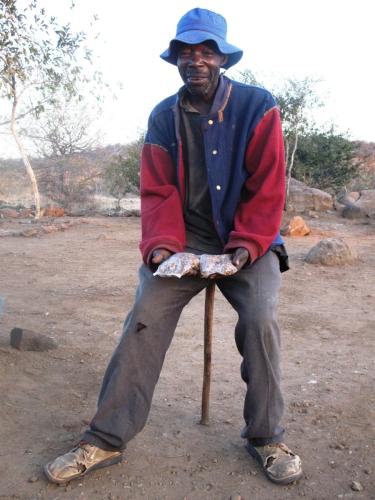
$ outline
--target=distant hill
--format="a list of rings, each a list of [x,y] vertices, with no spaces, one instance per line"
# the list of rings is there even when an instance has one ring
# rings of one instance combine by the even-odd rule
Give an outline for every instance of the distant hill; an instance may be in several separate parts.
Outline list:
[[[62,189],[73,191],[69,194],[74,198],[74,189],[85,183],[85,194],[108,195],[103,180],[103,174],[106,168],[111,162],[112,158],[119,154],[123,154],[126,150],[127,145],[116,144],[65,157],[61,157],[50,159],[32,158],[32,164],[38,180],[43,205],[50,202],[46,194],[50,188],[51,182],[61,182]],[[23,164],[21,160],[9,159],[0,159],[0,203],[14,205],[19,204],[27,206],[33,205],[33,197],[31,191],[30,183]],[[370,188],[375,189],[375,143],[356,141],[355,143],[358,149],[358,158],[363,164],[360,182],[353,182],[354,189],[359,185],[361,189]],[[80,199],[78,194],[75,201],[79,203]]]
[[[364,168],[375,173],[375,143],[371,142],[372,143],[364,142],[355,142],[358,146],[358,158],[362,160],[364,164]]]
[[[111,162],[112,158],[125,151],[127,146],[116,144],[65,157],[58,157],[49,159],[41,158],[30,158],[37,179],[40,192],[42,196],[42,204],[51,202],[46,195],[53,179],[55,184],[61,183],[62,189],[72,189],[81,183],[86,183],[88,193],[106,194],[103,178],[103,174],[106,168]],[[0,159],[0,203],[19,204],[26,206],[33,204],[33,198],[29,180],[21,159]]]

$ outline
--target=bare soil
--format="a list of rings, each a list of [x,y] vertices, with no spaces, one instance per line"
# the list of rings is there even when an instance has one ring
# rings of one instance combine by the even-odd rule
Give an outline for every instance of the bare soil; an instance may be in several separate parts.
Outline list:
[[[305,477],[297,484],[281,487],[270,483],[247,453],[240,435],[244,389],[239,373],[240,357],[234,345],[233,332],[236,315],[217,290],[214,315],[213,377],[210,426],[199,426],[203,357],[203,294],[196,297],[185,309],[164,366],[147,426],[129,445],[121,464],[94,472],[64,487],[48,484],[42,473],[42,465],[72,447],[78,440],[94,412],[102,375],[119,337],[124,316],[132,304],[140,261],[138,247],[140,224],[137,218],[115,218],[71,219],[65,231],[39,232],[33,237],[4,236],[0,238],[0,296],[5,297],[5,310],[0,323],[0,444],[0,498],[41,499],[230,499],[290,499],[375,498],[374,460],[375,450],[374,410],[375,254],[375,225],[327,215],[306,219],[313,233],[306,237],[286,239],[293,269],[283,275],[279,314],[283,335],[283,360],[286,443],[302,456]],[[359,253],[359,259],[352,265],[333,267],[312,266],[304,262],[304,256],[313,245],[326,236],[342,237]],[[9,346],[9,331],[16,326],[53,336],[59,343],[58,349],[46,352],[18,351]],[[11,230],[34,226],[29,220],[2,220],[0,229]],[[352,491],[352,481],[359,482],[363,490]]]

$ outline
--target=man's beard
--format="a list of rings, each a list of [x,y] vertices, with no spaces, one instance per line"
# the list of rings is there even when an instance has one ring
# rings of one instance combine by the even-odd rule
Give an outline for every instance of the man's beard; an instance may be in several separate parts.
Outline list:
[[[220,73],[216,73],[218,74],[213,75],[211,79],[209,80],[205,86],[198,86],[190,85],[186,82],[186,86],[190,94],[197,97],[201,97],[204,98],[211,94],[209,93],[215,94],[219,79],[220,75]]]

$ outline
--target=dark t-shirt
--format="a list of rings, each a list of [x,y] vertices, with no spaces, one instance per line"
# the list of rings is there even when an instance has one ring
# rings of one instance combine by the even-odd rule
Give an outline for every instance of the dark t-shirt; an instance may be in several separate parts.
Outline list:
[[[201,116],[198,111],[194,109],[184,95],[180,100],[181,112],[181,133],[183,148],[183,154],[185,169],[186,194],[184,212],[184,216],[186,231],[186,246],[205,253],[220,254],[223,252],[223,244],[218,235],[213,222],[211,201],[208,184],[205,160],[205,155],[203,134],[201,128]]]

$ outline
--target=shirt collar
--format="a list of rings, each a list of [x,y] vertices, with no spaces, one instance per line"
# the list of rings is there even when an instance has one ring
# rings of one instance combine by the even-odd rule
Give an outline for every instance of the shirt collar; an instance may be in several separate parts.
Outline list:
[[[190,103],[188,91],[185,85],[179,91],[178,96],[179,94],[179,106],[184,110],[182,111],[188,112],[199,113],[199,111]]]

